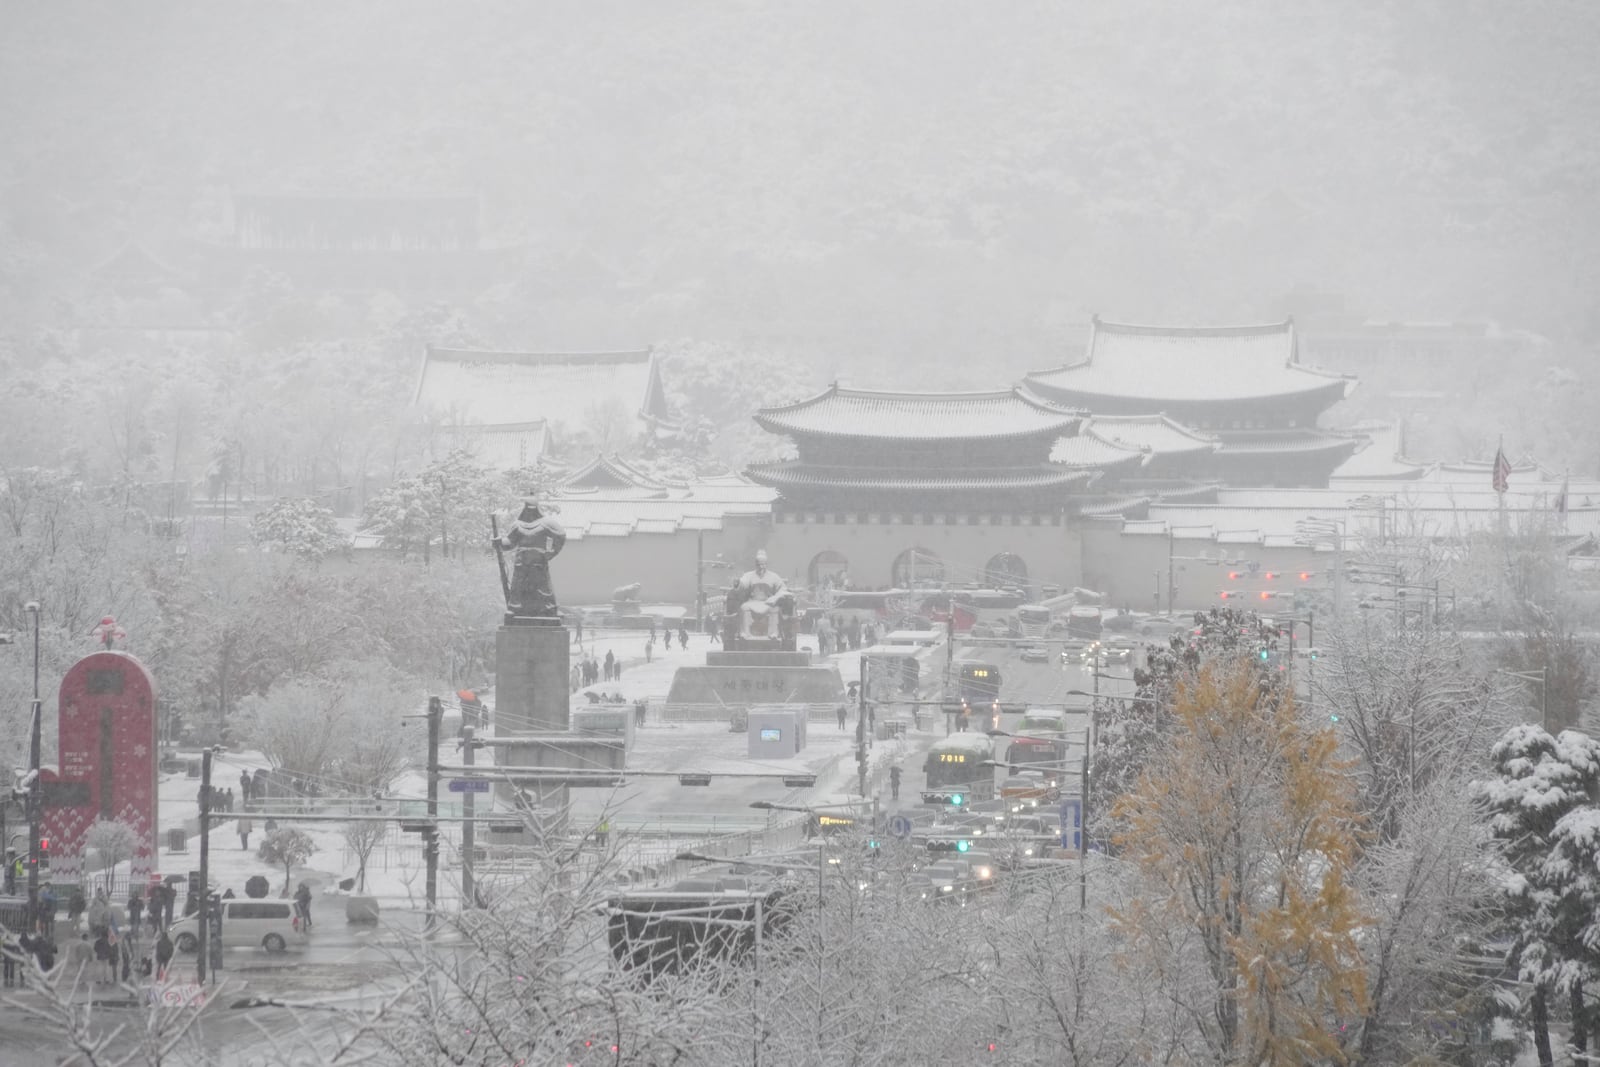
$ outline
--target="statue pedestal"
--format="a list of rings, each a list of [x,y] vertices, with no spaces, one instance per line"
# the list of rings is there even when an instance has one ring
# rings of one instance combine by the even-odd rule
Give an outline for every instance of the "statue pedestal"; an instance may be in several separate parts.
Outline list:
[[[514,624],[502,625],[497,632],[496,653],[495,732],[500,737],[550,732],[566,733],[570,722],[570,632],[554,620],[547,624],[523,624],[520,620]]]
[[[738,705],[795,703],[836,705],[845,701],[845,689],[838,669],[832,662],[812,663],[808,652],[789,652],[773,649],[761,651],[708,651],[705,666],[683,666],[675,672],[668,698],[668,703]]]

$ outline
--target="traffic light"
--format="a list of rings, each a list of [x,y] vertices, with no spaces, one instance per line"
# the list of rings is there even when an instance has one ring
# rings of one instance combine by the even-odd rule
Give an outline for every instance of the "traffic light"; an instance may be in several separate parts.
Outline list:
[[[1331,723],[1336,724],[1340,722],[1340,715],[1336,712],[1331,712],[1329,717]]]
[[[1270,657],[1270,652],[1266,647],[1259,650],[1259,659],[1264,662],[1268,661]]]
[[[877,838],[872,838],[867,840],[867,847],[870,849],[878,849],[880,846],[880,842]]]
[[[967,838],[939,837],[933,837],[928,839],[928,851],[933,852],[950,852],[965,853],[971,850],[972,844],[971,840]]]
[[[40,839],[40,852],[43,854],[48,854],[50,847],[50,841],[47,836]]]
[[[956,791],[932,790],[921,793],[924,804],[941,805],[960,807],[965,803],[965,797],[962,792]]]

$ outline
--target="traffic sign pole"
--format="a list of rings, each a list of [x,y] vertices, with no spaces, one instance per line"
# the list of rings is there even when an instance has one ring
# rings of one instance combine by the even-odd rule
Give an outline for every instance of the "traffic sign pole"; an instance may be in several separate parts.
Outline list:
[[[475,797],[477,792],[476,783],[469,779],[463,781],[464,787],[468,782],[475,788],[464,788],[462,812],[465,820],[462,825],[462,909],[471,908],[475,899],[473,870]],[[475,726],[462,726],[463,746],[463,764],[468,767],[475,765]],[[454,789],[456,782],[452,780],[450,788]]]

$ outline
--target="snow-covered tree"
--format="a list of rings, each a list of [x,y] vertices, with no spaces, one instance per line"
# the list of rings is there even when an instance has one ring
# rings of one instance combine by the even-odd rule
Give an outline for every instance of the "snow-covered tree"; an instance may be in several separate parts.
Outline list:
[[[133,858],[141,843],[141,836],[134,826],[122,820],[112,820],[101,818],[88,828],[84,840],[84,847],[94,855],[96,865],[101,871],[105,889],[108,893],[112,892],[114,871],[118,865]]]
[[[285,883],[279,896],[288,897],[293,868],[306,862],[316,850],[315,842],[306,832],[294,828],[282,828],[266,833],[258,846],[257,857],[261,862],[285,869]]]
[[[348,546],[348,539],[339,528],[332,512],[308,499],[284,499],[275,502],[256,514],[251,521],[251,534],[256,543],[306,559],[319,560]]]
[[[1366,967],[1359,932],[1370,923],[1352,883],[1360,824],[1351,769],[1337,758],[1334,732],[1305,726],[1288,691],[1268,689],[1247,659],[1208,663],[1178,685],[1173,704],[1174,728],[1133,789],[1118,802],[1118,848],[1145,873],[1149,885],[1114,913],[1131,961],[1179,976],[1190,962],[1201,962],[1208,979],[1188,989],[1180,982],[1171,993],[1186,1000],[1197,1030],[1218,1059],[1239,1063],[1296,1062],[1341,1055],[1338,1020],[1358,1018],[1366,1007]]]
[[[1566,730],[1554,738],[1536,725],[1521,724],[1508,729],[1490,751],[1493,775],[1473,783],[1473,793],[1488,812],[1490,829],[1498,843],[1505,866],[1500,887],[1512,942],[1508,960],[1531,991],[1519,1010],[1533,1030],[1535,1045],[1542,1066],[1554,1063],[1549,1034],[1554,995],[1582,990],[1585,981],[1594,979],[1584,957],[1585,947],[1572,939],[1576,929],[1586,925],[1574,911],[1581,908],[1590,872],[1579,870],[1592,838],[1593,798],[1600,795],[1600,744],[1583,734]],[[1588,1013],[1580,1011],[1580,1024]]]

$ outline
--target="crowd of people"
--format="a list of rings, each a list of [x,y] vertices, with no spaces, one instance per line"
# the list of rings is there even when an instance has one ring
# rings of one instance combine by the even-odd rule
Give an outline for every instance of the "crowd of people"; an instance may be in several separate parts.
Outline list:
[[[818,654],[824,655],[870,647],[877,642],[878,634],[876,626],[870,622],[863,624],[859,616],[824,616],[818,620],[815,629],[818,645]]]

